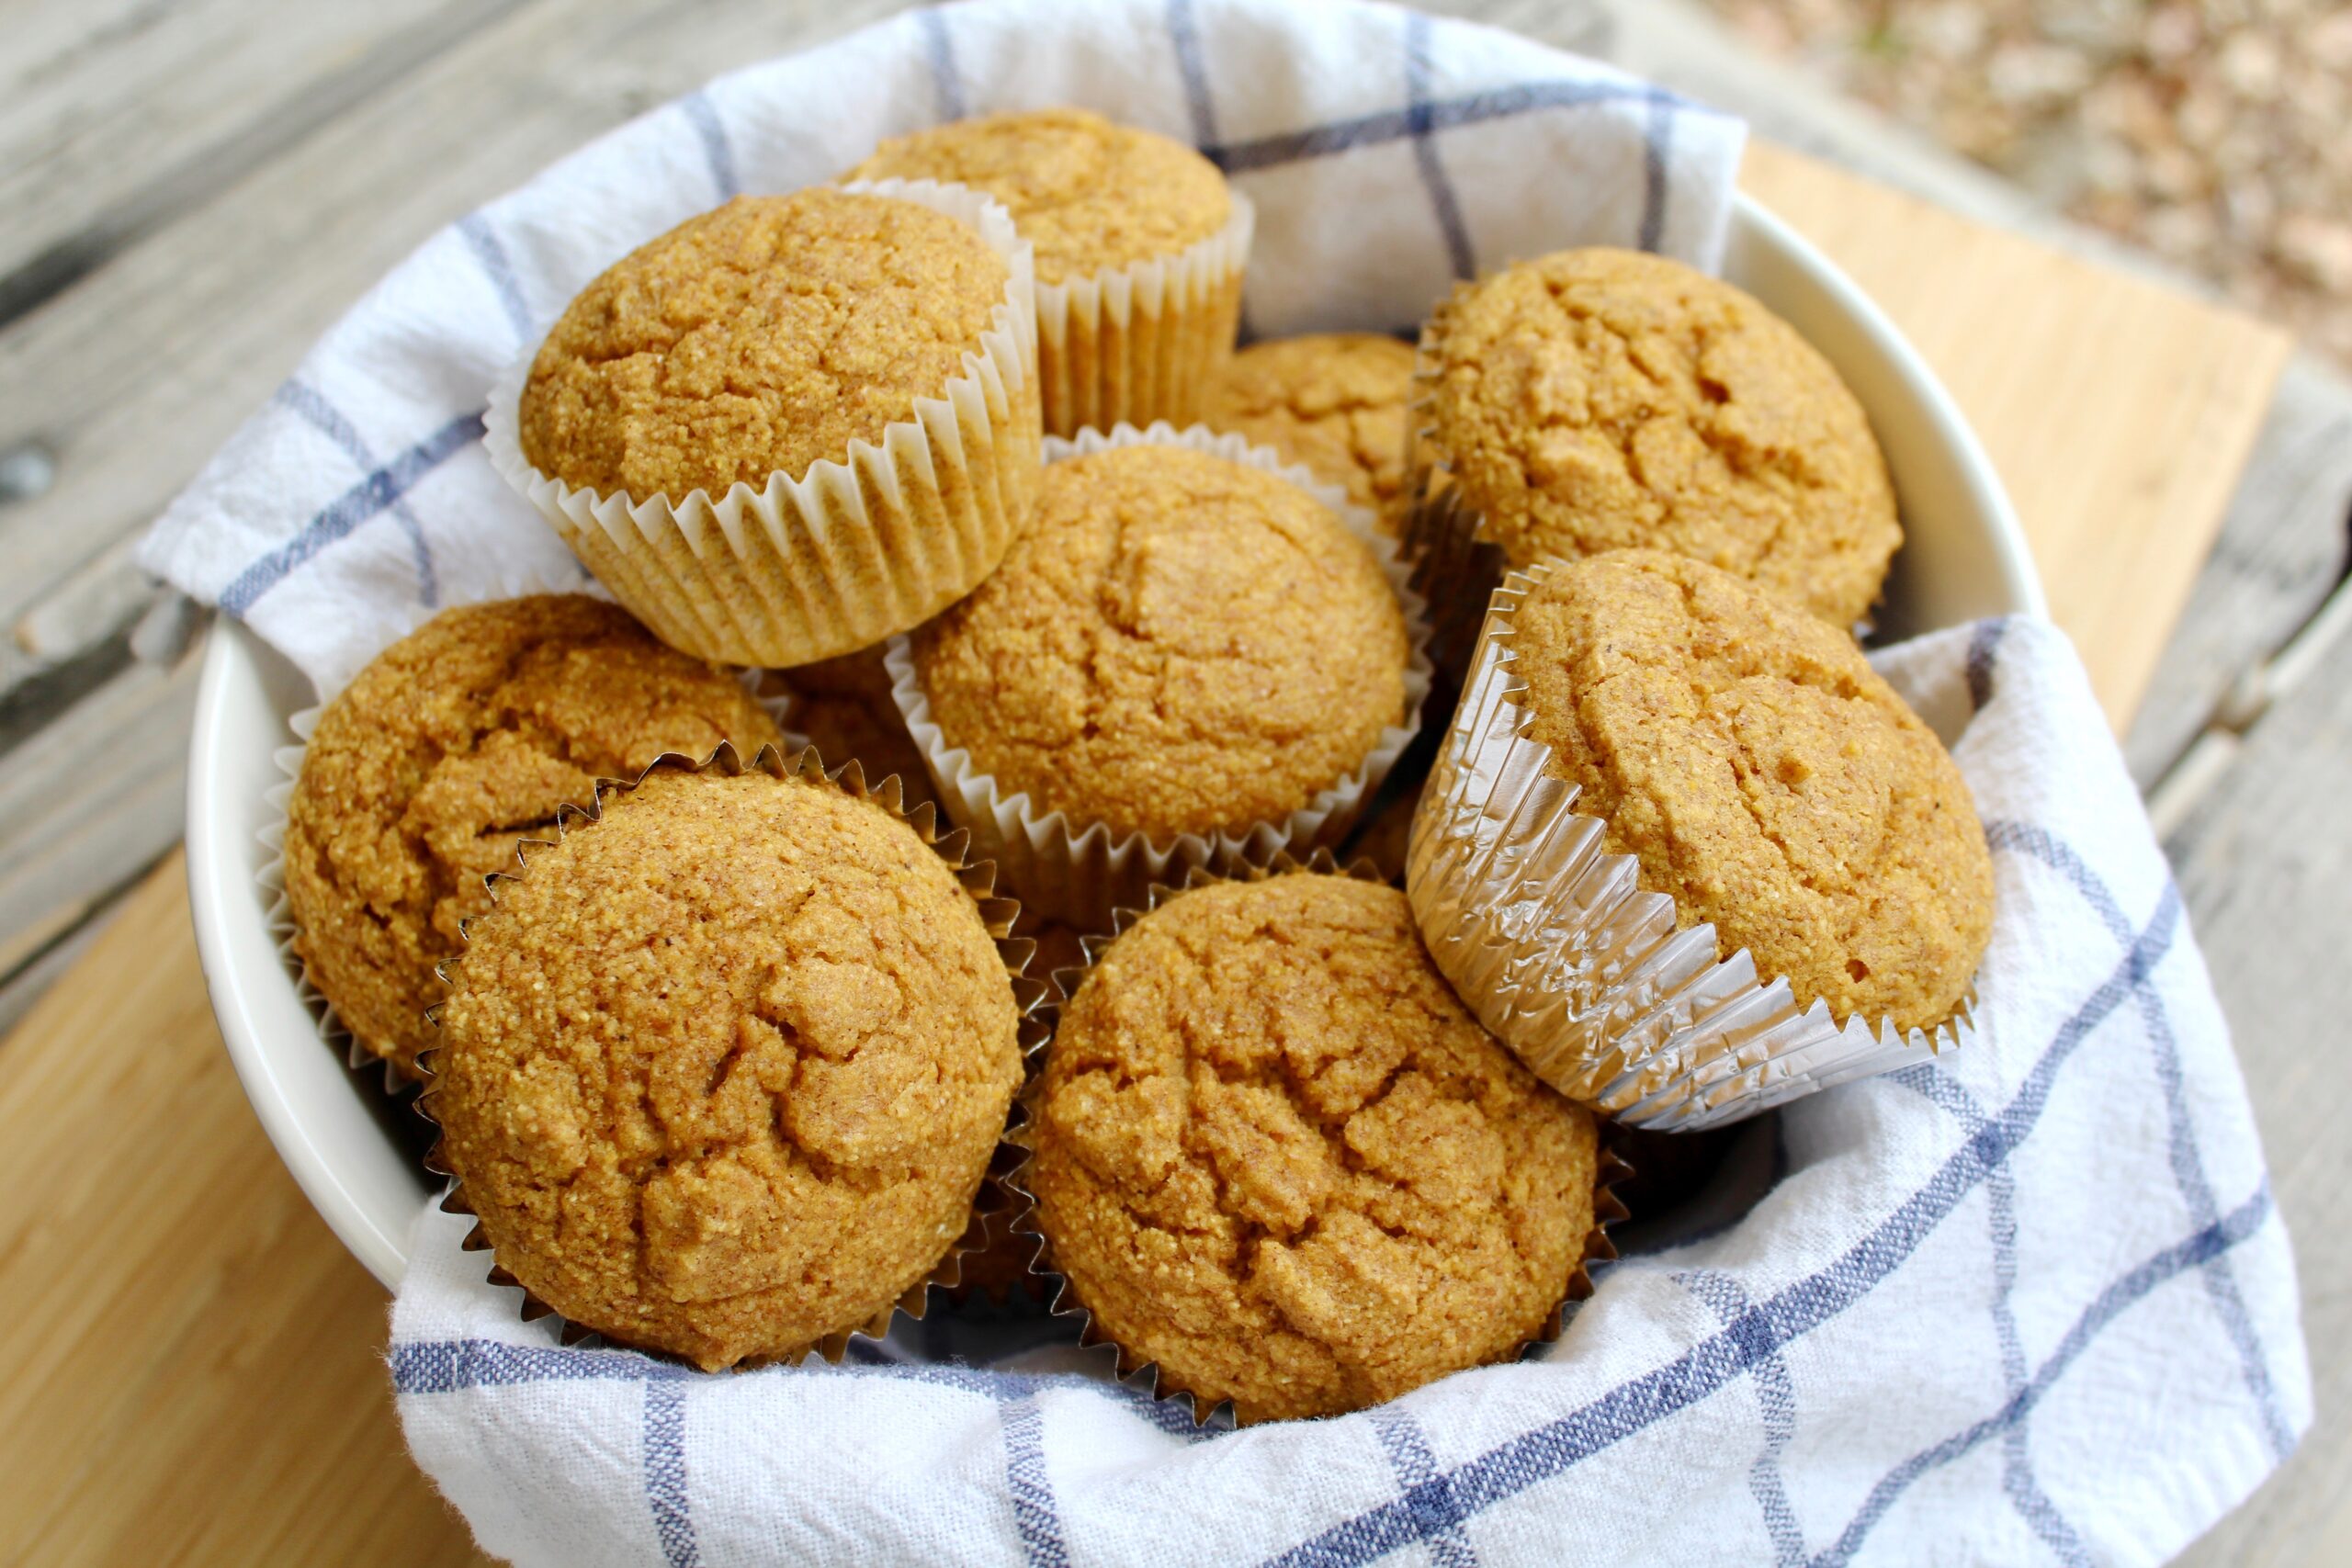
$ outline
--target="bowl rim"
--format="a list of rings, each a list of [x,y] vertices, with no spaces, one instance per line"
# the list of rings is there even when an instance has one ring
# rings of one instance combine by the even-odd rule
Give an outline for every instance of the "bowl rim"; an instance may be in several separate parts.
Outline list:
[[[264,654],[255,634],[240,622],[229,621],[213,626],[199,677],[188,767],[186,868],[195,942],[216,1022],[243,1090],[268,1139],[311,1205],[341,1243],[388,1290],[396,1289],[408,1263],[406,1224],[390,1230],[350,1184],[345,1165],[316,1139],[278,1066],[254,987],[294,987],[269,934],[268,908],[254,874],[253,844],[241,842],[251,806],[237,787],[250,771],[222,765],[233,728],[222,718],[235,684],[250,682]],[[232,948],[233,931],[268,937],[271,962],[258,973]],[[314,1024],[300,1043],[303,1049],[328,1051]]]
[[[256,684],[266,651],[244,625],[230,622],[214,627],[198,683],[187,800],[187,874],[196,941],[216,1021],[239,1079],[268,1138],[306,1197],[347,1250],[390,1291],[406,1270],[411,1214],[379,1216],[356,1190],[347,1159],[324,1145],[301,1111],[259,1014],[259,987],[292,987],[271,937],[269,964],[260,967],[240,958],[268,928],[267,905],[256,897],[252,844],[244,842],[253,802],[232,795],[253,772],[250,758],[226,766],[232,727],[226,716],[242,690]],[[1749,195],[1735,190],[1730,216],[1733,242],[1759,243],[1819,289],[1884,361],[1951,459],[1969,510],[1979,518],[2008,611],[2047,616],[2047,603],[2020,525],[1996,469],[1948,390],[1883,310],[1819,249]],[[297,1048],[323,1050],[312,1028]]]
[[[2009,613],[2048,617],[2047,599],[2020,521],[1988,453],[1951,395],[1917,350],[1872,298],[1813,243],[1746,191],[1734,190],[1733,220],[1777,250],[1830,298],[1888,363],[1955,460],[1971,509],[1984,516]]]

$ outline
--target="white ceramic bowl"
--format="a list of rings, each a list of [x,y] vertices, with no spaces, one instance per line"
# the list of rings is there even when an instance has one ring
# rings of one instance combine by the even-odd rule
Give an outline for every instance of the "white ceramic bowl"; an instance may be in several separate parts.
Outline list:
[[[432,1183],[418,1162],[426,1130],[408,1107],[383,1095],[381,1070],[353,1071],[322,1042],[271,936],[257,874],[270,857],[258,838],[271,818],[264,795],[279,779],[272,752],[290,740],[288,716],[313,701],[307,681],[238,624],[223,623],[212,637],[200,685],[190,762],[187,860],[196,934],[217,1018],[236,1068],[266,1131],[311,1202],[354,1255],[389,1288],[404,1272],[409,1228]],[[1882,637],[1900,637],[1996,614],[2045,611],[2021,532],[1996,475],[1949,396],[1914,350],[1849,279],[1781,222],[1743,195],[1736,204],[1724,270],[1822,351],[1865,405],[1894,476],[1906,535],[1879,620]]]

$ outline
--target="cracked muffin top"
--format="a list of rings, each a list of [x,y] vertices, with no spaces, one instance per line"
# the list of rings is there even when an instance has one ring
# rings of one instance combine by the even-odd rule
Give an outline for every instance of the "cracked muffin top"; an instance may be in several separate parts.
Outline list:
[[[789,1359],[835,1334],[871,1326],[932,1272],[964,1232],[1022,1073],[1012,985],[972,897],[912,828],[875,802],[796,776],[661,771],[532,859],[471,930],[447,1005],[428,1109],[443,1129],[442,1153],[504,1269],[566,1318],[620,1341],[718,1369],[746,1359]]]
[[[322,714],[289,801],[283,862],[300,957],[348,1028],[366,1047],[413,1077],[415,1054],[433,1038],[423,1012],[441,993],[433,967],[458,950],[458,922],[488,908],[482,876],[514,867],[516,839],[549,833],[560,805],[588,803],[598,777],[632,777],[666,751],[703,758],[729,739],[747,759],[782,735],[733,674],[666,648],[618,606],[581,595],[545,595],[452,608],[379,654]]]
[[[1750,296],[1674,260],[1594,247],[1556,253],[1498,272],[1442,308],[1430,416],[1437,444],[1490,536],[1516,565],[1626,547],[1666,548],[1729,570],[1806,606],[1839,628],[1849,628],[1876,601],[1901,534],[1888,471],[1860,405],[1822,355]]]
[[[880,442],[889,423],[912,418],[915,399],[941,397],[1003,301],[1010,268],[972,227],[913,202],[816,187],[780,197],[740,197],[649,242],[607,269],[572,300],[539,348],[522,394],[518,418],[521,450],[535,467],[571,486],[680,502],[697,488],[718,500],[737,481],[760,491],[777,471],[797,480],[820,459],[847,461],[852,440]]]
[[[1087,110],[1063,107],[971,118],[886,141],[842,180],[930,179],[972,186],[1006,206],[1020,233],[1035,245],[1037,279],[1051,285],[1178,252],[1214,235],[1230,220],[1231,199],[1222,174],[1197,152],[1164,136],[1115,123]]]
[[[1553,749],[1549,771],[1582,789],[1574,809],[1604,821],[1608,850],[1638,857],[1642,887],[1673,897],[1683,926],[1713,921],[1722,957],[1750,950],[1761,980],[1786,976],[1801,1007],[1824,999],[1837,1017],[1891,1018],[1900,1028],[1928,1027],[1947,1019],[1966,991],[1990,935],[1994,893],[1989,854],[1966,783],[1942,745],[1841,631],[1714,568],[1659,551],[1602,554],[1549,573],[1524,600],[1511,626],[1532,739]]]
[[[1362,765],[1385,728],[1403,721],[1409,647],[1403,610],[1371,547],[1312,494],[1258,468],[1189,448],[1141,444],[1048,464],[1034,524],[979,589],[912,636],[920,681],[948,747],[965,747],[1008,796],[1026,791],[1038,815],[1065,810],[1080,824],[1103,822],[1116,839],[1138,830],[1158,840],[1283,819]]]
[[[1454,1371],[1509,1358],[1540,1333],[1566,1293],[1593,1227],[1598,1134],[1593,1118],[1540,1082],[1468,1014],[1424,952],[1402,892],[1343,876],[1298,872],[1252,883],[1208,884],[1173,897],[1115,940],[1066,1006],[1037,1089],[1027,1176],[1052,1262],[1105,1334],[1205,1409],[1229,1398],[1240,1421],[1333,1415],[1386,1400]]]
[[[1344,487],[1351,502],[1374,511],[1387,533],[1396,530],[1396,502],[1405,479],[1407,412],[1416,353],[1411,345],[1378,333],[1335,333],[1261,342],[1235,355],[1221,377],[1206,423],[1271,447],[1289,462],[1302,463],[1325,482]]]

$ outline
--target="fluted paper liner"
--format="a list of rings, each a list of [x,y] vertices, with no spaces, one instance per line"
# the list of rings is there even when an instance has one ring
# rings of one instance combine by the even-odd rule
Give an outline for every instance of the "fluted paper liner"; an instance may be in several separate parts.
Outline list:
[[[272,761],[284,777],[266,790],[266,824],[256,836],[268,852],[255,875],[265,898],[266,921],[283,964],[295,983],[298,996],[315,1021],[323,1043],[345,1056],[347,1066],[356,1071],[381,1065],[384,1092],[395,1096],[417,1081],[402,1073],[397,1063],[372,1051],[345,1024],[293,945],[299,930],[285,886],[283,850],[288,806],[320,717],[342,687],[322,692],[323,701],[288,716],[294,743],[277,748]],[[578,594],[609,600],[610,595],[594,582],[556,585],[533,575],[509,580],[469,604],[548,594]],[[744,670],[738,677],[790,739],[789,717],[794,694],[766,671]],[[382,648],[389,648],[453,605],[432,607],[414,604],[397,615]],[[356,677],[364,664],[350,671],[342,684]]]
[[[1633,1126],[1687,1131],[1739,1120],[1794,1099],[1958,1046],[1973,1032],[1973,990],[1943,1024],[1905,1032],[1883,1021],[1835,1019],[1825,1000],[1800,1008],[1785,977],[1760,978],[1746,949],[1720,962],[1712,923],[1679,930],[1674,900],[1639,888],[1636,858],[1603,852],[1604,822],[1574,811],[1578,787],[1546,773],[1551,750],[1527,738],[1526,682],[1513,671],[1512,622],[1525,596],[1555,568],[1542,562],[1510,573],[1491,598],[1462,701],[1437,753],[1414,823],[1406,886],[1423,935],[1440,968],[1484,1023],[1553,1087]]]
[[[1146,430],[1085,431],[1075,442],[1047,437],[1045,458],[1050,463],[1136,445],[1174,446],[1226,457],[1282,478],[1324,502],[1374,552],[1404,610],[1410,650],[1404,681],[1407,705],[1401,722],[1385,728],[1357,768],[1325,788],[1288,817],[1209,835],[1187,833],[1155,839],[1136,829],[1115,840],[1105,824],[1076,822],[1063,810],[1039,814],[1025,792],[1008,795],[993,774],[979,771],[966,749],[953,745],[933,720],[907,637],[893,637],[886,659],[898,705],[951,817],[972,830],[980,852],[991,857],[1027,907],[1082,931],[1103,931],[1115,907],[1140,904],[1153,882],[1180,881],[1188,866],[1222,866],[1289,850],[1301,853],[1339,843],[1419,729],[1431,677],[1426,611],[1396,545],[1380,533],[1371,513],[1348,502],[1343,491],[1238,434],[1216,434],[1197,424],[1181,432],[1159,423]]]
[[[701,488],[678,500],[572,488],[532,466],[520,446],[519,405],[538,344],[515,362],[494,384],[484,417],[484,446],[492,462],[625,605],[673,647],[720,662],[787,668],[865,648],[913,626],[969,592],[995,567],[1034,508],[1039,461],[1037,341],[1032,254],[1003,207],[964,186],[887,179],[840,187],[924,205],[972,226],[1012,270],[990,325],[937,395],[915,399],[913,418],[887,423],[879,444],[860,439],[797,477],[777,471],[760,491],[739,481],[716,502]]]
[[[1122,423],[1142,427],[1162,419],[1180,426],[1206,415],[1208,393],[1234,350],[1247,260],[1254,228],[1254,207],[1234,190],[1228,221],[1216,233],[1169,256],[1150,258],[1063,282],[1036,284],[1037,354],[1045,431],[1070,438],[1088,427],[1106,431]]]
[[[606,798],[628,791],[656,772],[716,770],[731,776],[751,769],[835,786],[854,798],[873,800],[907,824],[943,859],[974,899],[1010,976],[1020,1021],[1019,1043],[1025,1061],[1041,1049],[1049,1027],[1039,1010],[1047,987],[1024,973],[1036,944],[1010,934],[1021,910],[1017,900],[996,897],[994,866],[968,856],[970,836],[960,829],[943,833],[928,803],[906,811],[896,774],[870,787],[854,759],[829,772],[813,745],[787,757],[771,743],[747,761],[724,740],[707,760],[667,753],[631,780],[599,780],[588,807],[563,807],[557,815],[555,840],[525,839],[516,845],[516,869],[486,878],[494,904],[499,883],[528,875],[529,851],[550,848],[576,826],[600,821]],[[985,1244],[989,1215],[977,1206],[964,1232],[930,1272],[864,1323],[831,1334],[790,1357],[746,1359],[741,1366],[798,1361],[812,1351],[837,1365],[854,1337],[884,1338],[899,1312],[920,1321],[932,1286],[952,1291],[960,1281],[963,1258]],[[488,1282],[518,1289],[523,1321],[559,1315],[561,1341],[569,1346],[599,1337],[599,1332],[560,1316],[493,1259]],[[424,1165],[450,1181],[439,1205],[447,1213],[473,1216],[461,1182],[441,1156],[442,1136],[437,1133]],[[426,1085],[414,1108],[432,1122],[434,1062],[440,1045],[419,1053]],[[1019,1153],[1001,1141],[976,1193],[976,1200]],[[467,1251],[492,1250],[479,1219],[462,1243]],[[463,951],[441,966],[445,983],[448,965],[463,962]],[[668,1357],[667,1351],[633,1346],[648,1354]]]
[[[1017,1162],[1003,1179],[1017,1201],[1010,1224],[1013,1234],[1032,1239],[1036,1252],[1031,1269],[1052,1315],[1080,1320],[1081,1347],[1111,1346],[1121,1381],[1135,1380],[1154,1400],[1182,1399],[1192,1410],[1196,1426],[1205,1426],[1221,1409],[1238,1421],[1228,1400],[1206,1406],[1192,1391],[1175,1385],[1158,1363],[1147,1360],[1102,1330],[1077,1294],[1070,1280],[1054,1268],[1051,1243],[1036,1221],[1036,1201],[1025,1178],[1034,1149],[1035,1098],[1042,1083],[1043,1056],[1051,1045],[1041,1043],[1016,1109],[1007,1143],[1016,1151]],[[1154,883],[1137,906],[1117,908],[1111,934],[1083,938],[1086,964],[1053,973],[1057,1012],[1074,997],[1085,975],[1121,934],[1171,897],[1220,881],[1255,881],[1298,872],[1340,874],[1386,886],[1387,880],[1371,862],[1360,858],[1342,867],[1328,849],[1318,849],[1303,862],[1283,852],[1263,862],[1241,862],[1221,873],[1190,867],[1181,887]],[[1566,1307],[1592,1296],[1592,1269],[1619,1257],[1608,1228],[1630,1217],[1615,1189],[1634,1172],[1610,1145],[1607,1125],[1601,1124],[1597,1150],[1592,1227],[1563,1295],[1534,1335],[1489,1365],[1516,1361],[1540,1347],[1557,1340],[1564,1329]]]

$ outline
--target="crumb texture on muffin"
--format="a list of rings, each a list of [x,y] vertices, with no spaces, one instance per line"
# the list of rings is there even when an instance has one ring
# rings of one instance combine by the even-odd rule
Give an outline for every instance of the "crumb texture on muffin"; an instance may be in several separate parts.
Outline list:
[[[720,1368],[747,1358],[791,1357],[831,1334],[865,1326],[932,1270],[963,1233],[1021,1075],[1012,986],[970,896],[910,827],[876,804],[820,783],[747,773],[659,773],[542,852],[479,922],[455,971],[430,1109],[444,1129],[443,1152],[506,1269],[565,1317],[619,1340]]]
[[[1255,883],[1214,884],[1180,894],[1117,939],[1067,1007],[1041,1082],[1028,1179],[1053,1262],[1107,1335],[1205,1406],[1229,1398],[1242,1421],[1333,1414],[1389,1399],[1452,1371],[1509,1357],[1539,1333],[1566,1293],[1594,1223],[1595,1122],[1537,1080],[1469,1016],[1421,949],[1405,897],[1393,888],[1338,876],[1295,873]]]
[[[735,676],[662,646],[620,607],[582,595],[545,595],[450,609],[378,656],[322,715],[289,802],[283,858],[299,954],[345,1024],[368,1048],[413,1074],[416,1052],[433,1039],[423,1012],[441,993],[433,967],[458,949],[458,923],[488,908],[483,875],[513,868],[517,838],[548,835],[560,805],[588,803],[598,777],[632,776],[666,751],[703,758],[728,739],[747,757],[782,736]]]
[[[1221,173],[1197,152],[1164,136],[1115,123],[1089,111],[1067,107],[1009,113],[956,121],[887,141],[842,179],[926,178],[974,186],[1007,207],[1020,233],[1035,244],[1038,281],[1054,284],[1179,252],[1217,233],[1231,217],[1231,199]]]
[[[818,187],[782,197],[741,197],[646,243],[601,275],[570,304],[538,351],[521,398],[518,435],[528,461],[570,486],[682,502],[697,488],[718,499],[738,481],[761,490],[776,471],[797,480],[820,459],[847,460],[852,440],[880,441],[889,423],[912,418],[915,399],[942,397],[1004,299],[1009,267],[971,226],[912,202]]]
[[[1602,554],[1551,573],[1522,603],[1511,627],[1532,739],[1552,749],[1551,772],[1582,788],[1575,809],[1605,821],[1607,849],[1639,857],[1642,886],[1675,897],[1683,924],[1713,921],[1722,955],[1750,950],[1761,980],[1786,976],[1801,1006],[1824,998],[1835,1014],[1926,1027],[1947,1019],[1964,993],[1989,938],[1994,896],[1989,853],[1964,780],[1938,739],[1837,628],[1711,567],[1659,551]]]
[[[1220,378],[1206,423],[1272,448],[1287,461],[1304,464],[1327,483],[1343,486],[1354,503],[1374,510],[1387,531],[1396,528],[1395,505],[1405,478],[1407,412],[1416,353],[1410,344],[1378,333],[1335,333],[1261,342],[1235,355]]]
[[[1557,253],[1498,272],[1443,309],[1430,412],[1436,441],[1491,536],[1515,564],[1642,546],[1672,550],[1736,573],[1796,601],[1840,627],[1850,626],[1875,602],[1901,534],[1889,475],[1860,406],[1820,354],[1747,294],[1676,261],[1600,247]]]
[[[1047,465],[1035,524],[980,589],[913,635],[913,651],[922,687],[948,746],[968,748],[976,767],[996,777],[1005,795],[1026,792],[1038,814],[1065,809],[1080,823],[1105,822],[1115,837],[1139,830],[1157,840],[1283,819],[1362,765],[1385,727],[1402,722],[1409,648],[1402,607],[1369,546],[1314,496],[1260,469],[1191,449],[1144,444]]]

